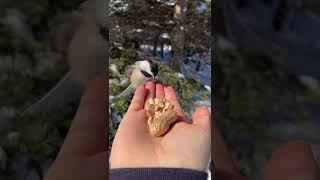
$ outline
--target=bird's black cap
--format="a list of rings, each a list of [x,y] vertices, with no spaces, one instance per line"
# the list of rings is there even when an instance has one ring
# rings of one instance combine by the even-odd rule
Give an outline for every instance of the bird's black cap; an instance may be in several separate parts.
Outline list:
[[[151,71],[155,77],[158,73],[158,65],[155,63],[149,60],[148,60],[151,66]]]

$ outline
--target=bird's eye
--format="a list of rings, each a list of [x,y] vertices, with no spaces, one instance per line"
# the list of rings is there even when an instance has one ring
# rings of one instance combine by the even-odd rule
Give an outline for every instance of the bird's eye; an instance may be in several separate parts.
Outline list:
[[[148,77],[152,77],[152,75],[151,75],[145,71],[143,70],[141,70],[141,72],[144,76]]]
[[[100,29],[99,32],[102,37],[106,40],[109,41],[109,31],[107,27],[101,26],[100,25]]]

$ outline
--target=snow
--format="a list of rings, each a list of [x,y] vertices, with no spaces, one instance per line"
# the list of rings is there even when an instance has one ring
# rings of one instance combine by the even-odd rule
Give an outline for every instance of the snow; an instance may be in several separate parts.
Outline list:
[[[171,45],[164,45],[164,52],[170,52],[172,49]]]
[[[197,106],[206,106],[211,107],[211,98],[210,96],[208,100],[198,100],[194,102],[194,105]]]
[[[111,0],[111,2],[109,4],[109,9],[111,9],[110,13],[111,15],[116,12],[127,11],[128,9],[128,3],[123,2],[118,0]]]
[[[198,8],[197,6],[197,10],[201,12],[201,13],[208,8],[208,4],[201,2],[200,1]]]
[[[204,86],[210,93],[211,91],[211,86],[206,85]]]
[[[191,63],[183,64],[182,67],[182,72],[185,76],[189,77],[188,76],[194,79],[199,82],[199,83],[203,85],[207,85],[210,86],[211,84],[211,65],[208,64],[200,65],[200,68],[198,72],[196,69],[197,63],[195,62],[189,62]]]
[[[151,45],[142,44],[140,45],[140,49],[141,49],[148,52],[149,51],[153,50],[153,46]]]
[[[186,79],[184,75],[181,73],[175,73],[176,76],[182,79]]]
[[[169,24],[174,24],[174,21],[170,20],[166,22]]]
[[[170,35],[167,33],[163,33],[162,35],[161,33],[161,38],[168,39],[170,38]]]
[[[132,31],[136,32],[140,33],[138,32],[143,32],[143,30],[141,29],[135,29]]]
[[[117,74],[119,74],[119,72],[117,66],[115,64],[111,64],[109,68],[111,71]]]
[[[211,86],[211,56],[210,52],[201,54],[196,53],[191,56],[192,57],[186,56],[184,57],[184,61],[189,63],[183,63],[181,66],[181,71],[184,77],[190,77],[194,79],[203,85]],[[171,57],[171,52],[172,48],[170,45],[164,44],[163,50],[163,54],[161,56],[161,48],[159,47],[156,48],[157,52],[157,57],[159,57],[164,63],[168,63]],[[153,51],[153,45],[145,44],[141,44],[140,47],[141,50],[147,53],[149,53]],[[201,64],[200,65],[198,70],[196,70],[196,69],[198,62],[199,61],[205,62]]]
[[[111,102],[114,98],[116,96],[109,95],[109,102]]]
[[[157,2],[161,2],[165,4],[170,6],[174,6],[175,5],[175,1],[172,2],[168,1],[170,2],[162,0],[157,0]]]

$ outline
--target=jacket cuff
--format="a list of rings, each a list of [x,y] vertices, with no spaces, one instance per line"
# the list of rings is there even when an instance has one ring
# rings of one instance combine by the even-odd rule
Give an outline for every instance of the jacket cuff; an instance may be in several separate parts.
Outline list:
[[[208,176],[209,175],[205,172],[195,170],[179,168],[121,168],[117,169],[110,169],[109,172],[109,179],[112,180],[148,180],[150,179],[155,180],[207,180]]]

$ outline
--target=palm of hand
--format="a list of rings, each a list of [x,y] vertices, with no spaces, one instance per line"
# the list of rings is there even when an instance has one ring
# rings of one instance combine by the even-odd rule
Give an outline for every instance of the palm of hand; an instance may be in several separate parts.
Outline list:
[[[198,108],[193,118],[194,124],[189,124],[177,99],[174,91],[172,87],[164,87],[160,84],[155,84],[152,82],[148,82],[145,89],[142,87],[138,88],[130,106],[120,125],[114,141],[111,153],[110,162],[111,168],[136,167],[173,167],[194,169],[204,171],[207,167],[210,156],[210,115],[207,108]],[[173,104],[180,118],[179,122],[175,123],[167,133],[160,137],[155,137],[150,134],[147,123],[145,111],[143,108],[146,100],[155,97],[166,98]],[[148,89],[149,93],[147,98],[144,97]]]

